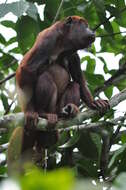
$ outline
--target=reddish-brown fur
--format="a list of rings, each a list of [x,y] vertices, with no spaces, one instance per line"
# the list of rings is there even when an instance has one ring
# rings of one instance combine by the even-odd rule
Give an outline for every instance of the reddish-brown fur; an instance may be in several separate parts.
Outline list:
[[[62,114],[63,107],[68,106],[68,112],[72,115],[71,111],[72,109],[75,116],[78,111],[78,109],[80,98],[86,103],[89,108],[96,109],[105,110],[108,106],[108,102],[101,100],[94,101],[92,96],[90,92],[87,87],[85,79],[81,71],[80,62],[79,56],[76,54],[77,50],[86,48],[95,40],[95,36],[93,32],[88,28],[88,24],[86,20],[78,16],[73,16],[65,19],[65,20],[56,22],[55,24],[41,32],[38,36],[34,45],[25,55],[16,73],[17,86],[19,98],[22,108],[26,116],[26,129],[34,127],[37,119],[38,115],[44,117],[48,119],[49,123],[53,124],[58,120],[58,116]],[[44,138],[43,135],[32,135],[36,133],[31,130],[29,137],[33,139],[31,145],[32,146],[37,138],[42,140],[40,137]],[[49,139],[45,140],[50,141]]]

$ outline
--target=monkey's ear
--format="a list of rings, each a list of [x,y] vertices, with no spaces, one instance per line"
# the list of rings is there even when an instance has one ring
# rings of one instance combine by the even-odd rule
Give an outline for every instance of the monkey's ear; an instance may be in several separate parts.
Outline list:
[[[65,19],[65,23],[66,25],[70,25],[73,21],[72,17],[70,16]]]

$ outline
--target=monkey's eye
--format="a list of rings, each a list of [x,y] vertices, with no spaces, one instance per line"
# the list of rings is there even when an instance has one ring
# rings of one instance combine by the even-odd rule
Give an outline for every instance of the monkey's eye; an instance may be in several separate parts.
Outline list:
[[[65,21],[65,24],[70,25],[71,24],[73,20],[72,21],[72,17],[68,17]]]

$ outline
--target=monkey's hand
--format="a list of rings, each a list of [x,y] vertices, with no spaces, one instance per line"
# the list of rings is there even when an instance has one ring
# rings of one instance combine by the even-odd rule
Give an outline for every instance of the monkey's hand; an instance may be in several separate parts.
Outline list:
[[[104,113],[106,111],[110,109],[110,106],[108,101],[107,100],[99,99],[98,100],[94,100],[89,107],[92,109],[98,110],[100,113]]]
[[[65,117],[69,117],[67,118],[71,117],[75,117],[79,112],[79,108],[74,104],[70,103],[68,104],[64,107],[62,109],[62,113],[64,116]]]
[[[58,122],[58,118],[57,114],[51,113],[50,113],[46,114],[46,115],[48,122],[49,125],[54,125]]]
[[[38,122],[38,118],[39,116],[37,112],[35,112],[27,111],[25,114],[25,125],[26,129],[31,130],[35,129],[35,127],[36,127]]]

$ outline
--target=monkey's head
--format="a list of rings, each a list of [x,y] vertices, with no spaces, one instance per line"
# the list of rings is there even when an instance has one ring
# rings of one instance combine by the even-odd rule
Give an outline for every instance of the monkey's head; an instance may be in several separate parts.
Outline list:
[[[63,22],[63,24],[65,35],[65,41],[69,42],[67,43],[69,47],[74,48],[76,50],[82,49],[86,48],[91,45],[91,43],[95,41],[95,34],[90,28],[89,30],[88,23],[84,18],[77,16],[69,16],[71,17],[67,17]]]

